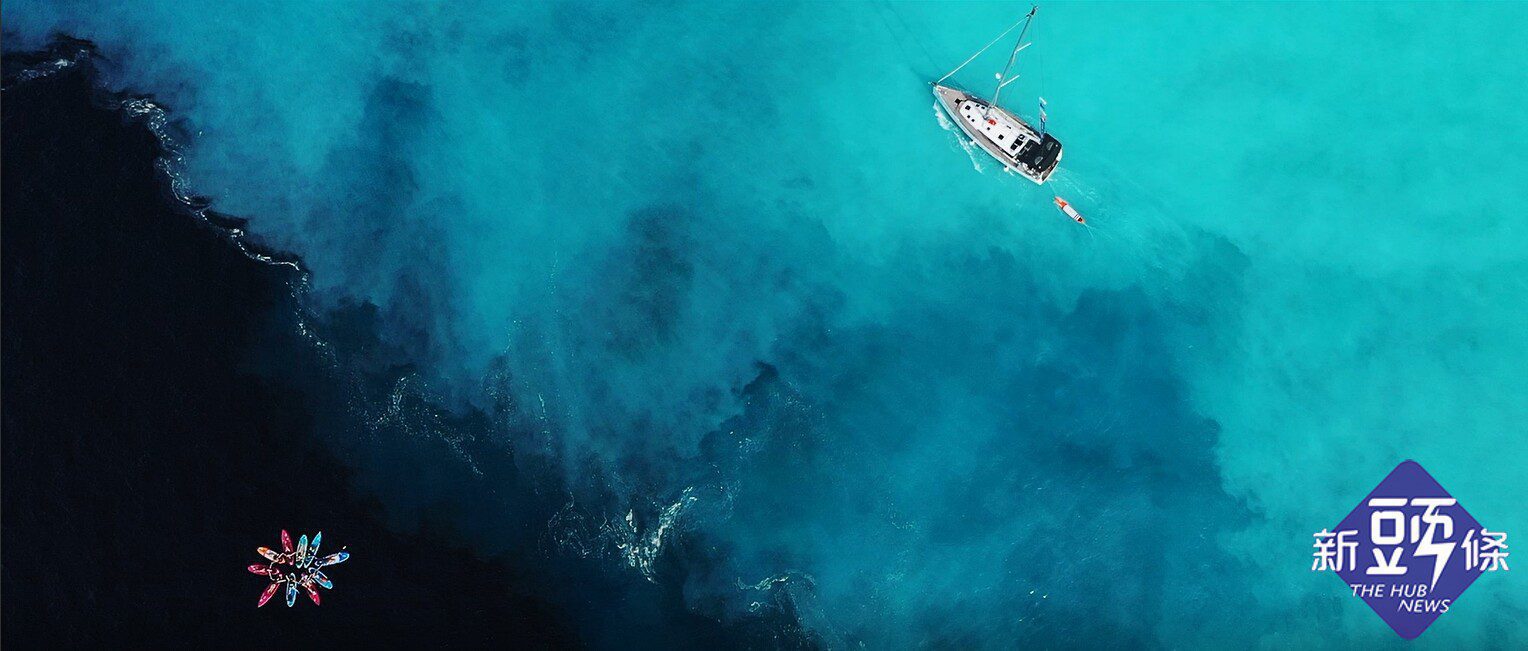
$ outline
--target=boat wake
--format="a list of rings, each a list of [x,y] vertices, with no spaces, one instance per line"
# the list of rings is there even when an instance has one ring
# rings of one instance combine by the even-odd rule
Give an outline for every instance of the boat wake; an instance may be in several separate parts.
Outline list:
[[[956,141],[970,159],[974,170],[980,173],[984,171],[981,163],[982,157],[978,155],[974,143],[970,142],[953,122],[949,119],[936,99],[932,107],[937,120],[943,129],[956,134]]]

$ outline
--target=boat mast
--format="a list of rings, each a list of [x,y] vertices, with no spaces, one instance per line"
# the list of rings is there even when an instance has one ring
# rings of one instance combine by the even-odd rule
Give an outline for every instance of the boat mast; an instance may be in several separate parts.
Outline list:
[[[983,115],[984,118],[988,116],[993,108],[998,106],[998,101],[1001,90],[1009,81],[1008,76],[1017,56],[1018,52],[1025,47],[1024,37],[1031,22],[1039,6],[1032,6],[1031,11],[1026,15],[1023,28],[1003,72],[999,75],[997,88],[995,90],[991,101]]]

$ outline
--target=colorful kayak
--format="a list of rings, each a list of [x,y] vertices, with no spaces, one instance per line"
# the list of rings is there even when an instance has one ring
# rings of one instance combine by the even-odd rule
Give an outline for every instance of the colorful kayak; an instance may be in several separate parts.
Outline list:
[[[305,579],[301,585],[304,590],[315,605],[321,605],[321,600],[319,592],[310,579]]]
[[[272,583],[264,590],[259,599],[257,607],[263,607],[274,595],[282,583],[276,582],[278,583]]]

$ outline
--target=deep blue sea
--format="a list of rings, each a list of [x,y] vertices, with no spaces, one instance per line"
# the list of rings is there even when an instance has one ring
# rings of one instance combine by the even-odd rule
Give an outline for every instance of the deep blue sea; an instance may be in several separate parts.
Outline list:
[[[19,1],[4,3],[6,52],[43,48],[55,32],[93,42],[102,88],[149,97],[168,111],[173,182],[243,223],[249,246],[300,258],[284,323],[315,351],[326,380],[252,347],[240,367],[309,393],[311,439],[342,462],[348,489],[375,503],[389,531],[440,537],[468,554],[511,566],[504,581],[559,588],[545,600],[579,643],[605,647],[709,646],[734,633],[756,645],[886,648],[1390,646],[1401,641],[1334,578],[1310,572],[1311,533],[1337,523],[1399,460],[1416,459],[1488,526],[1528,537],[1523,465],[1528,417],[1528,132],[1524,4],[1044,4],[1005,99],[1028,116],[1041,95],[1066,156],[1051,185],[1041,189],[966,150],[927,88],[1028,9],[1017,3],[775,2],[416,2],[124,3]],[[1501,571],[1484,577],[1416,644],[1431,648],[1528,646],[1528,583]],[[1007,53],[997,46],[954,78],[986,93]],[[461,629],[515,607],[486,597]],[[1053,189],[1089,218],[1073,225],[1051,205]],[[414,445],[443,449],[440,460],[416,462]],[[281,512],[251,526],[279,530]]]

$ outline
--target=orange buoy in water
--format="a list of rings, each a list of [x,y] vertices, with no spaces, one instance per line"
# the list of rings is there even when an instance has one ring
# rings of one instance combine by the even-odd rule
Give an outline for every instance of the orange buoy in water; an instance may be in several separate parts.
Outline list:
[[[1057,195],[1054,199],[1055,205],[1065,214],[1074,221],[1080,224],[1085,224],[1085,219],[1066,201]]]

